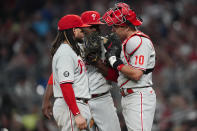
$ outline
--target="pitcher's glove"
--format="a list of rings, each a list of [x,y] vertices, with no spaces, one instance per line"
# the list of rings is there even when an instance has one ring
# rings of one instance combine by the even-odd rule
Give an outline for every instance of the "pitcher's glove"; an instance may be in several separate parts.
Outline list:
[[[97,63],[97,62],[101,57],[101,45],[102,41],[101,37],[98,32],[94,32],[90,34],[91,35],[86,36],[85,41],[85,50],[84,48],[85,60],[86,62],[93,65]]]

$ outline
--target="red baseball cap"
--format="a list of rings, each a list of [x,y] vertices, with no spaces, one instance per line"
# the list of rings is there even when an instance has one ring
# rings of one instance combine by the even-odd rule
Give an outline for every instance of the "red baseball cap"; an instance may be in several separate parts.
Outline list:
[[[91,25],[84,24],[83,21],[82,21],[80,16],[76,15],[67,15],[63,16],[59,21],[58,24],[58,30],[63,30],[72,28],[83,27],[88,27]]]
[[[102,23],[100,20],[100,14],[96,11],[86,11],[82,13],[81,16],[82,21],[86,24],[92,25],[99,24],[104,24],[106,23]]]

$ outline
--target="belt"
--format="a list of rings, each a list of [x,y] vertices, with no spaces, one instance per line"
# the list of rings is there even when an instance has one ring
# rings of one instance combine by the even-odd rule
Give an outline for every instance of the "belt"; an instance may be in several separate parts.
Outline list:
[[[81,98],[75,98],[76,100],[81,101],[82,101],[82,102],[87,104],[89,99]],[[62,97],[55,97],[55,99],[60,98],[64,98]]]
[[[76,100],[81,101],[82,101],[82,102],[87,104],[89,99],[81,98],[76,98]]]
[[[144,87],[139,87],[127,88],[120,88],[120,92],[123,97],[124,97],[130,94],[134,93],[133,89],[137,89],[138,88],[138,89],[143,88],[147,88],[152,86],[142,86]]]
[[[64,97],[55,97],[55,99],[62,98]]]
[[[120,89],[120,92],[123,97],[124,97],[135,92],[133,90],[132,88],[128,88],[126,89]]]
[[[96,98],[104,95],[110,92],[108,91],[103,93],[97,94],[92,94],[92,98]]]

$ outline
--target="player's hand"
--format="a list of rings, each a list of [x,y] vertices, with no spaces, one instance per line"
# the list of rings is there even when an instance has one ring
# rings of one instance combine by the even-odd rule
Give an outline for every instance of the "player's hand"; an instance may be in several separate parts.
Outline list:
[[[49,119],[51,119],[52,115],[52,104],[50,100],[46,100],[48,101],[43,101],[42,108],[42,112],[45,117]]]
[[[87,123],[84,117],[80,114],[78,114],[78,115],[74,117],[75,121],[77,126],[80,130],[87,129]]]
[[[121,65],[123,65],[123,63],[121,59],[116,57],[117,56],[110,56],[108,59],[110,64],[114,69],[119,70],[118,67]]]

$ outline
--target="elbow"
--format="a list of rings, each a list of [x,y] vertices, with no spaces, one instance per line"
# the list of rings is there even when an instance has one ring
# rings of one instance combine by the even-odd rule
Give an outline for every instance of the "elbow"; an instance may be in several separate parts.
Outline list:
[[[133,77],[133,80],[138,81],[142,78],[141,77],[140,75],[137,75]]]
[[[143,72],[141,73],[142,72],[138,73],[135,73],[137,74],[133,75],[132,79],[137,82],[138,81],[140,80],[143,74]]]

